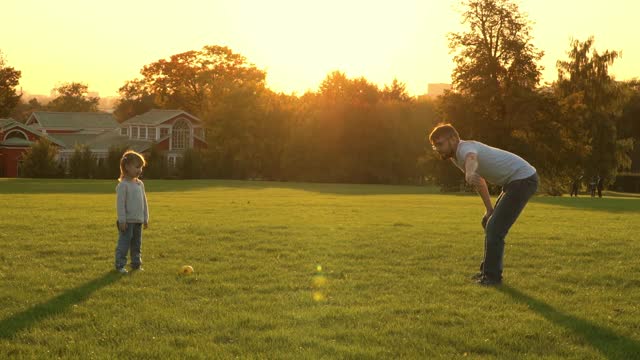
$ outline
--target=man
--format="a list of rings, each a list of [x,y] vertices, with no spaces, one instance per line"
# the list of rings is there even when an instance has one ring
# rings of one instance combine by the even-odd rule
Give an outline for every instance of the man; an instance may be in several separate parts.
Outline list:
[[[571,192],[570,196],[572,197],[575,195],[577,198],[580,185],[581,179],[582,181],[582,176],[578,176],[580,177],[575,178],[572,184]]]
[[[482,199],[486,210],[482,220],[482,224],[485,230],[485,247],[484,258],[480,268],[480,272],[472,277],[481,285],[499,285],[502,281],[504,246],[504,240],[508,232],[526,205],[531,196],[536,192],[538,185],[538,178],[536,169],[523,159],[515,154],[474,141],[461,140],[457,131],[451,124],[442,124],[435,127],[429,137],[432,146],[440,155],[443,160],[451,159],[455,165],[464,172],[466,182],[474,186]],[[494,207],[492,205],[486,181],[502,186],[502,191],[498,198]]]
[[[600,198],[602,198],[602,192],[604,184],[604,179],[602,178],[598,175],[597,180],[596,186],[599,199]]]

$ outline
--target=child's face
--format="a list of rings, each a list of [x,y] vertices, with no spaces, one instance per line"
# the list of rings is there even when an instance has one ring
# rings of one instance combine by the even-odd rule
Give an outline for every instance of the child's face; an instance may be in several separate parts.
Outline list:
[[[132,178],[137,178],[141,175],[142,171],[142,164],[138,162],[133,161],[133,162],[128,163],[125,167],[128,176]]]

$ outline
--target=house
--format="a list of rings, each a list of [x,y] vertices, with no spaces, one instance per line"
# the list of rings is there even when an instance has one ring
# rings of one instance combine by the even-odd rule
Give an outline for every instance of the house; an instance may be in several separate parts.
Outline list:
[[[20,167],[22,160],[22,156],[31,145],[45,135],[36,129],[11,119],[0,119],[0,177],[16,177],[20,176]],[[60,148],[62,144],[54,140],[53,143]]]
[[[78,144],[88,147],[96,158],[99,166],[108,156],[109,149],[113,147],[127,147],[142,153],[148,152],[154,145],[166,155],[169,166],[174,166],[187,149],[199,149],[206,148],[205,132],[202,121],[189,113],[178,110],[150,110],[149,112],[139,115],[119,124],[111,113],[71,112],[50,112],[42,111],[34,112],[24,124],[8,119],[0,119],[0,176],[9,177],[21,176],[19,170],[22,156],[32,143],[44,137],[58,147],[58,161],[66,166],[73,155]]]
[[[166,153],[168,163],[170,167],[175,165],[177,159],[181,157],[185,150],[192,148],[199,149],[206,148],[207,144],[205,140],[205,130],[201,120],[194,116],[186,112],[178,110],[159,110],[155,109],[129,119],[120,124],[119,129],[121,136],[126,136],[132,141],[147,141],[155,144],[162,151]]]

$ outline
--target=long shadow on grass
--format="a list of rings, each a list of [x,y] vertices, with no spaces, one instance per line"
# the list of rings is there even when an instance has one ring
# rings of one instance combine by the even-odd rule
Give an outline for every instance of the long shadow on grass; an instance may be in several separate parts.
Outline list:
[[[538,313],[548,320],[569,330],[582,338],[592,346],[601,352],[607,359],[629,359],[636,358],[640,352],[640,342],[630,338],[616,334],[615,332],[607,328],[586,320],[560,312],[549,305],[539,300],[533,298],[507,285],[504,285],[498,288],[501,292],[510,296],[515,300],[526,305],[531,309]]]
[[[54,298],[44,303],[38,304],[31,308],[0,321],[0,339],[11,338],[19,332],[30,327],[43,320],[64,313],[75,304],[79,303],[85,300],[94,292],[118,280],[122,276],[114,272],[109,272],[95,279],[77,287],[69,290]]]

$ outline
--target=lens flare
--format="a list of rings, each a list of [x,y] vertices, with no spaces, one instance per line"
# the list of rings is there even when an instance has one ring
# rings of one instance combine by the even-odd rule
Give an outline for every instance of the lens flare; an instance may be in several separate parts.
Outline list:
[[[327,285],[327,278],[321,275],[317,275],[313,277],[312,282],[312,286],[315,288],[319,288],[323,287]]]
[[[313,300],[317,302],[321,302],[326,300],[326,298],[324,294],[318,291],[317,291],[313,293]]]
[[[322,271],[322,266],[317,264],[316,268],[316,272],[312,278],[311,283],[313,290],[312,297],[314,301],[319,302],[326,301],[327,297],[323,289],[327,286],[328,282],[327,278]]]

